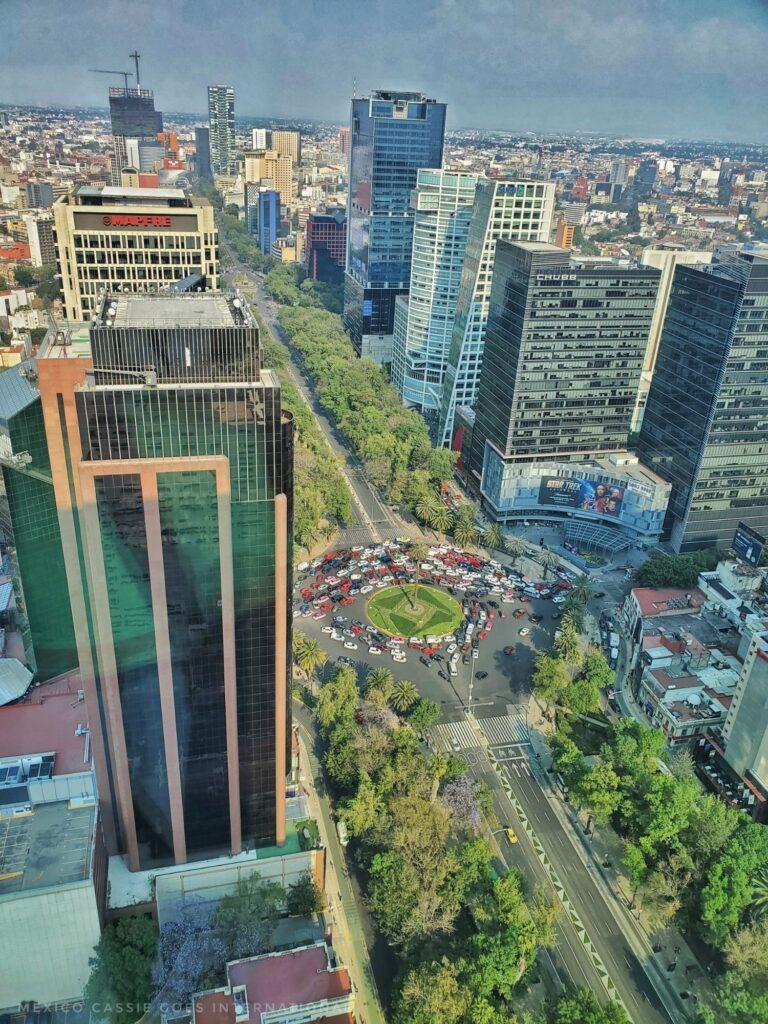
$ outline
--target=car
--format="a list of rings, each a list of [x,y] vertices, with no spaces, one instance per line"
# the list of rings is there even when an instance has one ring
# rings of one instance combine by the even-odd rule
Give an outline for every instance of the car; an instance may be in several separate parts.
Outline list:
[[[503,648],[503,653],[506,655],[512,655],[514,652],[514,646],[510,645],[508,645]]]
[[[453,654],[457,649],[457,644],[454,642],[450,643],[449,643],[447,647],[447,651],[449,654]]]
[[[514,830],[510,827],[505,827],[504,830],[505,835],[509,843],[513,845],[518,843],[518,839]]]
[[[539,623],[543,621],[543,616],[537,613],[533,613],[529,615],[529,620],[535,623]]]
[[[496,609],[500,608],[498,602],[492,600],[487,603],[489,604],[491,608]]]
[[[507,613],[503,610],[499,612],[499,615],[501,619],[506,619],[507,615]]]
[[[529,595],[525,594],[521,594],[519,598],[520,602],[527,602],[530,600]]]
[[[472,657],[473,659],[477,659],[479,655],[479,650],[475,647],[472,651]]]
[[[398,651],[394,651],[392,655],[393,661],[400,663],[404,663],[408,660],[405,655]]]
[[[350,640],[346,640],[343,645],[345,649],[352,650],[358,650],[358,644],[355,642]]]
[[[480,671],[475,673],[475,679],[481,680],[486,678],[489,674],[485,671]]]
[[[521,627],[519,631],[519,635],[523,636],[527,636],[529,635],[531,631],[529,627]]]
[[[419,657],[419,661],[424,665],[428,667],[429,667],[431,663],[429,658],[423,655]]]
[[[326,634],[330,634],[334,631],[333,627],[329,625],[326,625],[322,627],[322,633]]]
[[[450,739],[450,744],[453,751],[457,752],[461,750],[461,747],[458,741],[454,738]]]
[[[367,594],[371,592],[373,588],[370,584],[365,584],[360,588],[360,592],[363,594]]]
[[[344,637],[339,631],[334,631],[329,638],[337,642],[344,642]]]
[[[597,592],[592,596],[596,599],[600,599],[605,598],[606,595],[605,592]]]
[[[515,618],[519,619],[525,616],[526,614],[525,610],[521,608],[516,610],[513,614]]]
[[[341,625],[349,621],[347,617],[338,615],[333,618],[332,622],[335,625]]]
[[[349,596],[345,596],[347,597],[342,598],[340,602],[341,605],[347,606],[353,603],[353,598]]]
[[[383,653],[383,649],[381,647],[372,645],[368,649],[369,654],[375,655],[379,655]]]

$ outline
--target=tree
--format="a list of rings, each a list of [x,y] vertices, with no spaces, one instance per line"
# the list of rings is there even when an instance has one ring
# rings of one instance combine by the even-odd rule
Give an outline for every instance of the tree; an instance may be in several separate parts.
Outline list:
[[[385,813],[385,804],[375,785],[367,773],[362,772],[357,791],[353,797],[341,805],[340,810],[350,835],[360,837],[382,823],[382,819]]]
[[[444,788],[441,795],[444,804],[450,811],[455,828],[459,831],[468,831],[476,835],[479,833],[482,823],[482,818],[480,796],[480,783],[466,774],[447,783]]]
[[[225,205],[225,213],[229,216],[239,218],[240,209],[238,205],[234,203],[230,203]]]
[[[576,577],[568,596],[574,596],[583,606],[586,606],[592,594],[592,589],[588,577],[582,574]]]
[[[309,916],[322,910],[323,904],[323,895],[321,890],[317,885],[309,871],[306,871],[294,882],[288,886],[286,894],[286,908],[289,915],[296,916]]]
[[[566,665],[562,659],[542,653],[537,656],[533,676],[533,690],[536,696],[542,698],[547,704],[556,703],[559,699],[561,694],[572,681]]]
[[[555,733],[549,742],[552,750],[553,761],[557,770],[561,775],[566,786],[573,787],[587,769],[583,753],[572,739],[561,731]]]
[[[393,693],[394,685],[394,678],[392,672],[387,668],[382,666],[373,669],[368,672],[365,679],[365,689],[367,695],[371,690],[379,691],[385,698],[387,702]]]
[[[531,903],[530,912],[536,933],[538,945],[545,948],[554,948],[558,941],[555,926],[556,921],[562,910],[562,905],[558,898],[549,895],[545,883],[540,883],[535,889]]]
[[[394,684],[392,695],[390,699],[390,703],[395,710],[402,713],[406,712],[415,704],[419,697],[418,691],[414,684],[408,681],[402,680]]]
[[[408,720],[412,727],[419,733],[423,733],[425,729],[437,722],[440,716],[440,709],[438,704],[432,701],[422,698],[420,698],[413,706],[408,716]]]
[[[598,711],[600,706],[599,692],[592,680],[585,676],[581,676],[569,684],[561,696],[561,704],[575,714],[583,715]]]
[[[436,509],[432,516],[430,525],[437,532],[444,534],[450,529],[453,522],[453,514],[447,506],[441,503],[440,507]]]
[[[35,292],[37,296],[43,303],[46,309],[50,308],[55,300],[61,297],[60,279],[57,276],[56,267],[44,267],[39,273],[39,279],[35,288]]]
[[[585,989],[578,989],[574,992],[564,996],[558,1001],[554,1015],[552,1019],[552,1024],[630,1024],[630,1019],[624,1009],[618,1003],[612,1002],[602,1005],[592,991]]]
[[[419,519],[430,527],[434,525],[435,516],[441,507],[445,507],[437,495],[433,490],[417,499],[414,510]]]
[[[618,777],[610,764],[601,762],[586,770],[571,788],[572,795],[579,804],[587,808],[590,814],[598,823],[603,824],[607,822],[616,810],[621,798],[619,791],[619,781]]]
[[[309,682],[317,668],[322,667],[327,660],[327,654],[320,645],[317,639],[309,637],[299,631],[295,631],[293,635],[293,648],[294,658],[298,667]]]
[[[457,966],[445,958],[440,962],[432,962],[411,970],[405,977],[397,1002],[394,1018],[395,1024],[461,1024],[470,1007],[471,995],[459,981]]]
[[[357,703],[358,693],[356,674],[349,666],[343,666],[334,677],[323,686],[319,694],[315,713],[323,731],[327,736],[337,724],[352,721]]]
[[[152,996],[152,966],[156,958],[158,939],[157,927],[150,916],[126,916],[106,926],[95,949],[95,956],[89,960],[91,973],[85,989],[85,998],[95,1018],[110,1021],[114,1024],[132,1024],[146,1012]]]
[[[714,794],[703,794],[694,806],[682,841],[693,862],[695,874],[701,878],[723,848],[741,821],[741,813]]]
[[[768,993],[756,986],[748,985],[735,971],[728,971],[716,984],[717,1009],[716,1024],[768,1024]]]
[[[643,910],[654,928],[665,928],[681,908],[685,891],[691,879],[691,874],[685,856],[683,859],[672,857],[669,862],[662,862],[659,867],[650,872],[643,883],[640,892]]]
[[[498,523],[493,523],[483,532],[483,543],[486,548],[491,551],[497,550],[504,551],[504,534],[502,529]]]
[[[705,937],[720,947],[742,922],[754,895],[754,880],[758,872],[768,866],[768,836],[763,826],[750,821],[741,823],[713,863],[705,877],[701,895],[701,924]]]
[[[211,926],[211,908],[200,902],[192,902],[184,905],[178,917],[166,922],[160,932],[158,955],[152,970],[152,978],[155,990],[150,1011],[158,1015],[164,1008],[188,1004],[193,993],[216,985],[221,976],[227,953],[226,946]]]
[[[217,906],[212,917],[212,930],[224,947],[226,962],[267,951],[271,946],[271,939],[285,899],[283,889],[279,884],[264,881],[257,871],[238,881],[234,892],[224,897]]]
[[[581,658],[581,650],[579,636],[574,627],[573,623],[568,621],[563,621],[556,635],[553,647],[558,656],[570,665],[575,666],[578,664]]]
[[[18,286],[26,288],[32,286],[37,281],[37,276],[30,266],[23,264],[18,264],[15,269],[14,273],[15,281]]]
[[[505,546],[507,552],[511,557],[514,565],[517,564],[525,549],[525,542],[517,537],[514,536],[507,538]]]
[[[756,921],[763,921],[768,919],[768,865],[764,865],[756,871],[752,878],[752,893],[749,905],[749,913],[751,918]]]
[[[453,525],[453,536],[456,543],[459,547],[464,548],[472,546],[477,541],[477,530],[472,520],[465,515],[457,515]]]
[[[615,674],[602,652],[598,649],[591,647],[588,652],[583,664],[582,671],[584,678],[590,681],[598,690],[609,686],[614,682]]]
[[[554,568],[560,561],[558,555],[550,551],[544,551],[542,558],[542,563],[544,570],[544,579],[546,580],[549,574],[549,570]]]

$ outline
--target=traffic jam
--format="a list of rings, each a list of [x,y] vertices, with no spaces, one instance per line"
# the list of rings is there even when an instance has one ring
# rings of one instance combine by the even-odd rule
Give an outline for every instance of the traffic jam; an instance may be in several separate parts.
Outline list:
[[[297,566],[293,608],[293,618],[310,618],[323,622],[322,633],[346,650],[376,656],[390,656],[395,663],[405,663],[411,653],[426,665],[443,661],[440,676],[456,675],[460,658],[466,664],[478,657],[480,645],[489,637],[497,620],[510,616],[519,621],[518,634],[524,637],[544,618],[526,606],[534,599],[551,599],[557,606],[563,603],[576,575],[565,566],[558,564],[550,581],[536,581],[515,569],[448,545],[432,545],[420,559],[413,556],[413,542],[397,538],[375,547],[356,547],[342,552],[331,552]],[[377,590],[404,583],[429,585],[441,588],[461,604],[463,613],[461,625],[452,633],[439,636],[413,637],[391,636],[362,620],[356,606]],[[534,559],[540,553],[530,548],[525,554]],[[514,646],[505,646],[503,654],[512,655]],[[560,619],[558,609],[551,618]],[[341,662],[352,660],[342,654]],[[487,673],[476,673],[478,679]]]

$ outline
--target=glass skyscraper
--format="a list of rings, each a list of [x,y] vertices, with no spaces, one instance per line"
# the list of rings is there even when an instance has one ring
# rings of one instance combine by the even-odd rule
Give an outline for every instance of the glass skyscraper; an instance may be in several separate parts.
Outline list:
[[[637,450],[646,463],[673,485],[665,529],[674,548],[683,552],[719,544],[729,546],[740,521],[765,536],[768,532],[768,257],[765,248],[722,253],[708,266],[678,266],[674,278]]]
[[[480,376],[497,239],[547,242],[550,233],[554,200],[554,183],[479,180],[468,237],[451,338],[445,369],[441,395],[437,441],[445,446],[451,443],[456,407],[474,405]]]
[[[260,364],[258,329],[241,297],[221,294],[106,294],[91,326],[49,335],[37,363],[42,412],[81,678],[91,713],[92,737],[108,845],[125,853],[131,870],[241,851],[245,846],[281,844],[285,835],[285,773],[289,763],[290,529],[292,510],[292,420],[282,412],[279,384]]]
[[[112,166],[112,184],[117,186],[121,185],[121,172],[128,164],[126,139],[134,139],[146,142],[155,142],[158,133],[163,132],[163,119],[161,111],[155,111],[153,91],[142,87],[132,88],[111,87],[109,91],[110,117],[115,150]]]
[[[358,355],[371,357],[380,364],[391,362],[395,298],[409,290],[413,219],[410,200],[419,168],[439,168],[442,163],[446,105],[412,92],[377,91],[367,98],[352,99],[350,171],[344,310],[344,321]]]
[[[235,111],[235,96],[233,86],[208,86],[210,162],[212,175],[232,175],[237,173],[237,154],[235,146],[235,131],[234,127]]]

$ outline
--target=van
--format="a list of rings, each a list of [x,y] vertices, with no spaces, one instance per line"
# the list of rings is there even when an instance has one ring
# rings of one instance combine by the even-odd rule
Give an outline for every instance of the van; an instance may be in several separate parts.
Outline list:
[[[339,820],[336,827],[339,840],[342,847],[346,847],[348,844],[348,831],[344,820]]]

